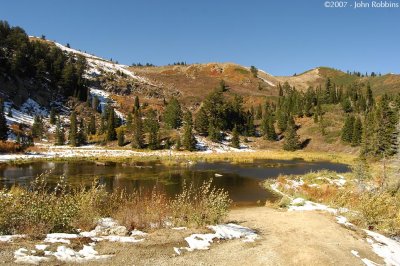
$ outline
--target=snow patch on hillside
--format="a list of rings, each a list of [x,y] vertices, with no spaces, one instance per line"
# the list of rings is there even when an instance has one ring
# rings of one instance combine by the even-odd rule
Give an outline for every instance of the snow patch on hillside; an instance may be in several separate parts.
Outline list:
[[[28,98],[26,102],[23,103],[19,109],[19,110],[12,107],[13,103],[9,101],[4,102],[4,105],[7,122],[9,124],[18,123],[23,124],[32,125],[34,121],[34,116],[39,116],[48,117],[49,113],[47,109],[39,104],[37,102],[30,98]],[[10,113],[10,109],[11,107],[11,111]],[[8,115],[11,114],[11,116]]]
[[[271,86],[275,87],[276,85],[272,82],[266,79],[261,77],[258,75],[257,77],[264,81],[266,83],[270,85]],[[258,72],[261,72],[269,76],[273,76],[272,75],[262,70],[258,69]]]
[[[94,96],[98,98],[101,112],[103,112],[107,105],[108,104],[115,105],[115,101],[113,101],[109,93],[103,90],[93,88],[89,88],[91,97],[92,96],[93,98]],[[117,116],[123,120],[124,120],[124,114],[119,111],[115,109],[114,110]]]
[[[89,67],[86,74],[90,76],[97,76],[101,74],[101,71],[115,74],[119,71],[129,77],[139,81],[140,82],[149,84],[154,86],[150,81],[143,77],[137,75],[133,72],[127,69],[128,66],[108,61],[99,57],[88,54],[65,46],[55,42],[55,45],[60,48],[60,49],[69,53],[79,54],[85,57],[87,60]]]

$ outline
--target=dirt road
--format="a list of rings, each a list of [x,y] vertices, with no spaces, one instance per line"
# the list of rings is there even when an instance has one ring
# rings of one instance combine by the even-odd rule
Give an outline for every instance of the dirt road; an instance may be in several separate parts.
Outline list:
[[[187,246],[183,238],[196,231],[159,230],[148,235],[145,241],[135,244],[129,244],[101,242],[96,245],[96,249],[101,254],[115,254],[113,258],[101,262],[97,261],[89,262],[84,265],[212,265],[344,265],[364,265],[360,258],[355,257],[350,251],[357,250],[362,258],[367,258],[382,265],[383,261],[372,252],[371,248],[360,233],[349,230],[336,223],[334,217],[326,213],[310,212],[293,212],[281,211],[265,207],[251,207],[232,210],[227,220],[258,230],[261,238],[252,243],[245,243],[240,240],[223,241],[213,244],[210,250],[189,252],[179,256],[174,253],[173,247]],[[12,263],[12,248],[8,247],[8,255],[0,259],[4,263]],[[54,261],[48,265],[63,264]],[[5,254],[4,249],[1,255]]]

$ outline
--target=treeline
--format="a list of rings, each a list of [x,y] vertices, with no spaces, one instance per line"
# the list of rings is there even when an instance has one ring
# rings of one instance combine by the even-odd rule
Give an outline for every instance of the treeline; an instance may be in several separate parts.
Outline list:
[[[31,79],[36,81],[36,89],[41,89],[45,83],[47,88],[51,89],[53,93],[58,93],[64,96],[74,96],[85,102],[87,95],[87,87],[85,83],[84,74],[87,65],[84,56],[75,55],[69,55],[54,45],[51,45],[43,40],[31,41],[23,29],[19,27],[12,27],[5,21],[0,21],[0,77],[9,81],[15,81],[21,78]]]

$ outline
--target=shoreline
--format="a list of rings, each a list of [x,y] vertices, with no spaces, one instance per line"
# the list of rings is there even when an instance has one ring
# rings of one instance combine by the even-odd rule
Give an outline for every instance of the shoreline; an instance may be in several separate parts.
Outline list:
[[[30,152],[18,154],[0,154],[0,164],[11,164],[15,165],[34,162],[61,161],[61,162],[76,161],[94,161],[120,163],[127,163],[153,161],[159,161],[164,164],[169,165],[202,161],[212,162],[221,161],[227,161],[233,163],[239,163],[252,162],[263,159],[278,160],[302,160],[307,162],[320,161],[325,161],[335,163],[352,164],[357,157],[356,155],[335,152],[333,153],[310,151],[297,151],[291,152],[280,150],[251,150],[219,152],[209,152],[199,151],[193,152],[183,151],[157,150],[153,151],[149,150],[142,150],[114,149],[116,148],[107,149],[97,146],[70,147],[66,146],[62,147],[55,146],[48,149],[39,149],[34,152]]]

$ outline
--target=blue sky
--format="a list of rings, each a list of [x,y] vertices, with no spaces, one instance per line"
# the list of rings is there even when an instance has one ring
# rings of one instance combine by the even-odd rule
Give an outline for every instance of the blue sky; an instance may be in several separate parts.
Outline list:
[[[301,72],[317,66],[329,66],[344,70],[371,71],[400,73],[400,9],[382,9],[324,8],[324,0],[295,0],[291,1],[275,0],[244,1],[228,0],[142,0],[134,1],[70,0],[66,1],[46,0],[33,1],[29,0],[1,1],[0,19],[22,27],[31,35],[39,36],[43,33],[47,38],[64,44],[68,42],[73,47],[107,58],[113,58],[121,63],[148,62],[160,65],[181,61],[192,63],[217,62],[233,62],[245,65],[253,65],[275,75],[290,75]]]

